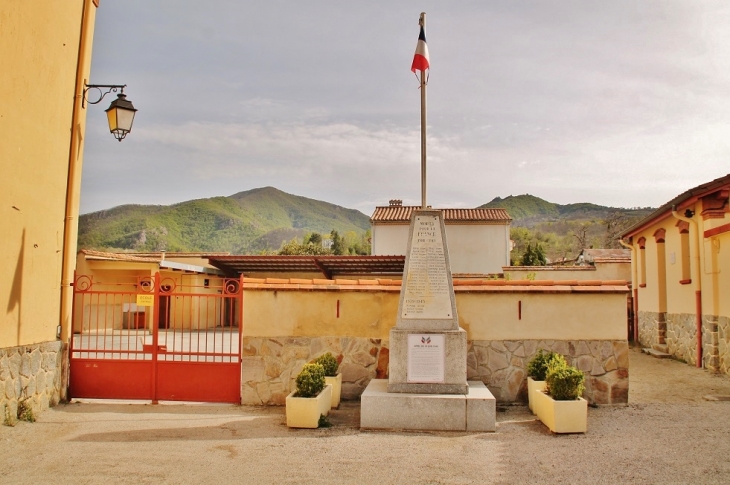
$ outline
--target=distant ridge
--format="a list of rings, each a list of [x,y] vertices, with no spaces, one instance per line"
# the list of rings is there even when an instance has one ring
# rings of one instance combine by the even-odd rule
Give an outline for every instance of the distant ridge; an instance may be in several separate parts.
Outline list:
[[[310,232],[328,234],[334,229],[342,234],[352,231],[360,235],[370,227],[369,217],[358,211],[317,200],[286,193],[273,187],[264,187],[236,193],[230,196],[191,200],[167,206],[130,204],[82,215],[79,220],[79,249],[106,249],[148,251],[164,249],[170,251],[226,251],[235,254],[251,254],[266,250],[277,250],[283,242]]]
[[[620,213],[629,218],[643,217],[652,212],[653,208],[637,208],[631,209],[602,206],[590,203],[576,203],[563,205],[549,202],[538,197],[529,194],[517,195],[519,196],[496,197],[491,201],[478,207],[481,208],[504,208],[513,219],[512,225],[516,227],[532,227],[542,222],[562,220],[599,220],[608,218],[611,214]]]

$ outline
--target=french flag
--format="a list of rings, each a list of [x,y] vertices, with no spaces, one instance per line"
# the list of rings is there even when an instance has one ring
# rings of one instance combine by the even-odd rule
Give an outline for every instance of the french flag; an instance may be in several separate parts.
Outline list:
[[[424,71],[429,69],[429,55],[423,26],[420,26],[420,32],[419,37],[411,69],[414,74],[417,70]]]

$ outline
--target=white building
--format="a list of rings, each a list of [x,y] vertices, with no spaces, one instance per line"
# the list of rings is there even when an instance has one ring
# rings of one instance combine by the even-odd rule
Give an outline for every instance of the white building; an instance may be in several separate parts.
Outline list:
[[[482,275],[502,272],[502,267],[510,264],[510,218],[505,209],[436,209],[443,212],[452,274],[457,275]],[[370,219],[372,234],[371,251],[373,255],[405,255],[407,251],[408,236],[411,213],[420,207],[410,206],[403,206],[401,200],[391,200],[389,206],[377,207]]]

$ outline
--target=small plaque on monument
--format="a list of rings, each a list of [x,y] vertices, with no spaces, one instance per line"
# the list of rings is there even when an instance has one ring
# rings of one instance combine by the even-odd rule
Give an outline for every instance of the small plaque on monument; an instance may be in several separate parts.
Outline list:
[[[445,334],[408,334],[408,358],[407,383],[444,383],[445,356],[444,345],[445,338]]]

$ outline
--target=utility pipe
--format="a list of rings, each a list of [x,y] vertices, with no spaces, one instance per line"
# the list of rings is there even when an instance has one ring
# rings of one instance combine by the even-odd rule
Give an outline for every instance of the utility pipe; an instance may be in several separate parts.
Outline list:
[[[624,242],[622,238],[618,238],[618,242],[623,246],[631,250],[632,254],[632,279],[633,301],[633,340],[635,345],[639,343],[638,320],[638,273],[637,269],[638,265],[637,254],[635,247]]]
[[[702,317],[703,312],[702,307],[701,267],[700,266],[701,262],[700,251],[701,250],[700,229],[699,225],[697,221],[679,214],[676,206],[672,206],[672,214],[674,218],[688,223],[692,226],[694,226],[695,232],[696,247],[693,284],[695,291],[696,327],[697,342],[696,355],[696,367],[702,368],[703,364],[702,360],[703,356]]]

